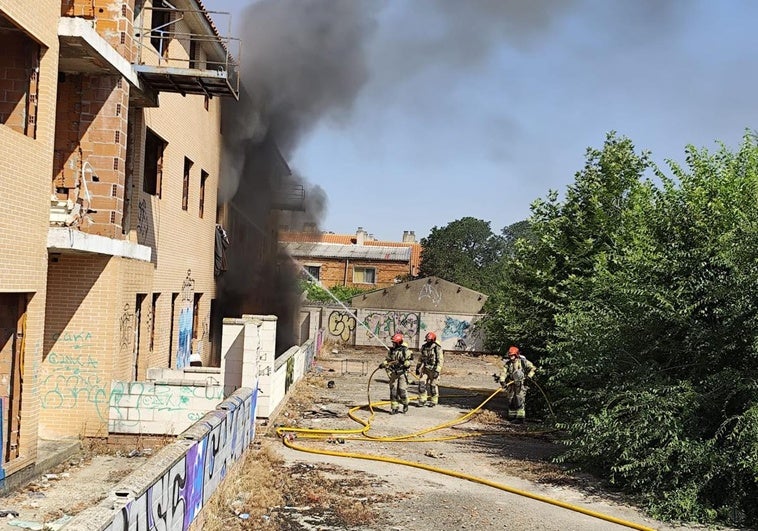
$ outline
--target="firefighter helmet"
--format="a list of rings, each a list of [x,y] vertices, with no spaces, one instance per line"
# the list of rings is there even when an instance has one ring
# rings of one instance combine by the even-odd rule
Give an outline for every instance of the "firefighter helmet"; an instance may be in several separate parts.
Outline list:
[[[392,343],[397,344],[401,344],[403,341],[403,337],[402,333],[395,333],[392,337],[391,339]]]
[[[520,352],[519,348],[515,346],[510,346],[507,352],[507,355],[510,356],[518,356]]]
[[[428,332],[425,337],[426,341],[430,341],[432,342],[436,341],[437,337],[435,333],[433,332]]]

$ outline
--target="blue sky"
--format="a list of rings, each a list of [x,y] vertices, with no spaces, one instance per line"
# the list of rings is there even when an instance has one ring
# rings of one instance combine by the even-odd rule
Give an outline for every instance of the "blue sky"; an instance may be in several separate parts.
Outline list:
[[[659,165],[669,158],[681,161],[686,144],[713,149],[719,140],[735,148],[746,129],[758,128],[758,1],[616,0],[352,0],[262,0],[257,4],[275,4],[288,10],[285,23],[274,17],[263,26],[287,42],[307,33],[288,20],[300,17],[300,24],[320,24],[317,35],[356,27],[360,44],[349,50],[345,62],[365,75],[344,90],[344,98],[326,103],[302,127],[287,157],[292,167],[308,183],[322,188],[328,201],[319,225],[323,230],[350,234],[360,226],[379,239],[399,240],[404,230],[413,230],[419,240],[431,230],[467,215],[491,222],[493,231],[528,217],[530,202],[554,189],[562,192],[583,164],[586,147],[600,147],[609,130],[631,138],[638,149],[650,150]],[[249,31],[254,2],[231,0],[202,0],[208,9],[232,12],[233,32],[243,36],[243,58],[259,48],[255,31]],[[323,49],[304,38],[299,44],[305,63],[336,58],[339,65],[345,49]],[[335,16],[334,27],[314,16],[338,5],[351,11],[344,20]],[[281,85],[301,84],[309,93],[318,91],[319,81],[287,74]],[[330,70],[326,83],[341,74]],[[290,56],[280,66],[296,65]]]

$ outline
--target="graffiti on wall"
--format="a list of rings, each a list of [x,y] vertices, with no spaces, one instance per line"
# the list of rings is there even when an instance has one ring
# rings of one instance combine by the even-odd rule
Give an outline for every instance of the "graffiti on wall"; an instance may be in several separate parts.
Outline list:
[[[420,320],[419,313],[390,311],[385,312],[371,312],[366,314],[363,321],[364,325],[370,330],[372,334],[382,340],[386,341],[394,334],[398,332],[402,333],[409,338],[417,335],[420,329]]]
[[[124,306],[119,322],[120,352],[128,351],[132,343],[134,330],[135,315],[130,311],[130,307],[127,302]]]
[[[288,392],[290,387],[294,381],[294,369],[295,357],[291,356],[287,361],[285,380],[285,394]]]
[[[108,420],[108,382],[101,377],[98,360],[86,352],[93,338],[93,333],[86,331],[64,331],[53,335],[53,339],[56,340],[56,350],[50,352],[45,361],[49,366],[48,373],[41,384],[43,390],[40,399],[40,407],[44,409],[77,410],[93,406],[100,420]]]
[[[143,197],[138,204],[138,220],[136,228],[140,236],[140,242],[144,242],[148,232],[149,228],[149,218],[147,210],[147,202]]]
[[[443,329],[440,335],[444,342],[451,345],[454,350],[477,350],[481,348],[482,340],[480,330],[470,321],[450,316],[445,316]]]
[[[185,455],[164,472],[145,492],[122,507],[104,529],[108,531],[126,531],[134,529],[149,530],[167,529],[184,531],[188,529],[210,497],[218,487],[234,463],[240,459],[254,437],[257,389],[243,400],[229,400],[223,403],[231,409],[220,409],[211,413],[220,419],[220,423],[204,437],[189,448]]]
[[[137,425],[144,420],[154,420],[156,412],[168,412],[178,415],[184,415],[191,421],[197,420],[197,399],[218,403],[223,399],[223,386],[207,386],[203,387],[195,386],[165,385],[149,383],[113,381],[109,402],[110,412],[110,420],[117,420],[120,425]]]
[[[441,302],[442,296],[439,290],[434,286],[430,282],[423,285],[420,291],[418,300],[421,301],[428,299],[436,306]]]
[[[195,281],[191,277],[191,270],[188,270],[186,277],[183,282],[181,292],[181,307],[178,326],[179,337],[178,341],[176,361],[176,366],[180,369],[189,366],[189,359],[191,352],[191,346],[193,319],[194,285]]]
[[[335,310],[330,313],[328,320],[328,331],[331,335],[341,339],[343,341],[347,341],[351,338],[352,334],[356,327],[356,319],[351,313]]]

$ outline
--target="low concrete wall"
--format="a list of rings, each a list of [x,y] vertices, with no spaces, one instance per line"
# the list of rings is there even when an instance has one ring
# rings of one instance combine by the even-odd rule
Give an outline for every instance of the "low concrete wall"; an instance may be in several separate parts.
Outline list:
[[[109,434],[157,434],[176,435],[184,431],[208,412],[214,409],[225,398],[220,368],[189,367],[184,369],[148,368],[146,381],[112,381],[109,412]]]
[[[257,404],[258,416],[268,418],[284,399],[291,385],[300,379],[311,366],[322,343],[323,331],[317,330],[315,338],[309,339],[301,346],[293,346],[278,358],[274,358],[277,320],[276,316],[258,316],[246,315],[240,319],[224,319],[222,342],[222,363],[220,368],[188,367],[182,369],[148,368],[146,381],[112,381],[109,405],[109,434],[155,434],[176,435],[189,428],[192,424],[217,407],[224,397],[232,395],[237,389],[246,387],[258,389]]]
[[[186,531],[234,465],[241,459],[255,436],[255,422],[257,406],[257,388],[240,388],[181,435],[177,441],[165,447],[147,462],[117,485],[109,496],[99,504],[83,511],[62,528],[66,531],[125,531],[159,529]]]
[[[247,315],[240,318],[224,318],[223,331],[221,372],[224,376],[224,393],[227,395],[239,387],[248,387],[255,381],[259,390],[258,401],[258,417],[267,419],[283,401],[291,385],[302,377],[313,364],[315,357],[323,342],[323,334],[321,330],[316,331],[316,337],[308,339],[302,346],[293,346],[275,359],[276,317]]]

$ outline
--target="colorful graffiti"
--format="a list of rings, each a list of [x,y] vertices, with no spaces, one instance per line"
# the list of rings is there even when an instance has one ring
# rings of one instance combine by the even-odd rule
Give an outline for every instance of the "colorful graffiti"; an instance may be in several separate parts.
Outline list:
[[[191,344],[193,329],[193,317],[194,285],[195,281],[191,277],[191,270],[188,270],[182,285],[181,296],[182,307],[181,307],[178,326],[179,330],[176,361],[176,368],[184,368],[189,366],[189,360],[191,352]]]
[[[443,328],[440,335],[445,347],[455,350],[465,351],[480,350],[483,346],[482,330],[471,321],[450,316],[445,316]]]
[[[383,340],[390,338],[394,333],[399,332],[409,337],[416,336],[420,329],[420,318],[418,313],[388,311],[386,312],[372,312],[367,314],[364,318],[363,323],[375,336]]]
[[[216,426],[188,449],[184,455],[172,465],[149,487],[135,499],[130,499],[100,528],[109,531],[126,531],[135,529],[154,530],[162,529],[187,530],[228,473],[232,465],[242,457],[255,435],[256,389],[244,398],[233,397],[224,402],[217,410],[210,413],[205,417],[214,417],[206,424]],[[68,524],[74,528],[79,524],[88,525],[92,522],[79,522],[75,519]]]
[[[467,335],[467,332],[471,325],[470,322],[458,319],[446,315],[444,328],[440,336],[444,339],[448,339],[452,338],[465,339]]]
[[[331,335],[338,337],[343,341],[348,341],[356,327],[356,320],[354,316],[349,313],[335,310],[330,313],[328,320],[328,330]]]

